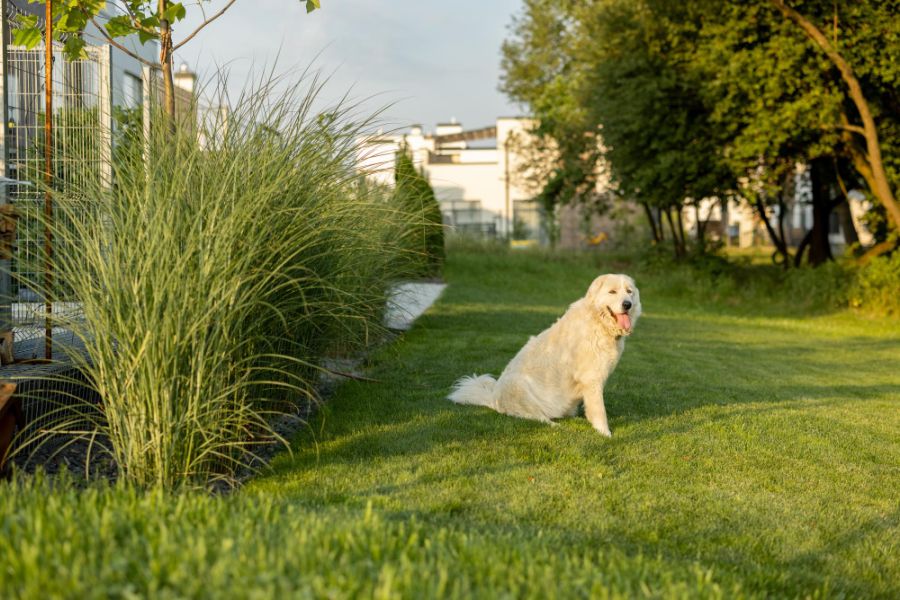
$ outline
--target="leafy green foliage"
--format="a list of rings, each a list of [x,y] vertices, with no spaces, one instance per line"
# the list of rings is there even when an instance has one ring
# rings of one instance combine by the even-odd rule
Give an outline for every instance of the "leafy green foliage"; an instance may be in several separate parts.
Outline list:
[[[15,19],[16,27],[13,31],[13,42],[14,44],[32,48],[41,42],[42,36],[40,29],[37,27],[38,17],[34,15],[19,14]]]
[[[716,2],[709,0],[597,0],[582,3],[527,0],[522,15],[514,21],[504,49],[502,89],[513,99],[527,104],[549,136],[558,136],[566,167],[550,178],[544,196],[558,196],[600,157],[564,141],[600,132],[606,150],[602,153],[621,195],[651,205],[680,207],[685,201],[738,196],[762,207],[780,202],[790,193],[796,165],[822,158],[832,164],[863,154],[856,109],[831,61],[769,2]],[[900,31],[892,3],[809,0],[797,5],[821,30],[827,32],[856,72],[877,120],[888,179],[895,190],[900,182],[897,164],[900,114],[894,91],[899,76],[897,62],[884,59],[897,53]],[[860,188],[865,178],[862,173],[844,182]]]
[[[724,195],[734,187],[734,180],[722,163],[724,141],[718,134],[719,129],[710,119],[710,107],[700,93],[705,75],[693,63],[702,16],[683,3],[676,6],[669,2],[646,2],[644,7],[629,1],[607,3],[581,17],[584,37],[594,40],[583,57],[592,67],[584,93],[584,101],[593,121],[602,125],[602,136],[607,149],[605,156],[622,193],[656,206],[681,206],[685,200]]]
[[[874,258],[867,264],[858,268],[849,282],[844,280],[848,301],[851,306],[900,316],[900,253],[895,253],[889,256],[881,256]]]
[[[434,191],[427,178],[415,168],[412,158],[404,148],[396,156],[394,202],[405,211],[421,216],[421,234],[416,236],[415,252],[420,256],[421,268],[424,275],[435,277],[440,276],[445,258],[444,235],[443,221],[439,203],[436,198]]]
[[[55,2],[51,5],[53,20],[53,39],[63,42],[66,55],[73,60],[86,58],[85,47],[86,43],[82,37],[83,32],[92,18],[96,17],[106,4],[106,0],[82,0],[75,2]],[[33,15],[17,15],[13,36],[13,42],[18,45],[22,45],[28,48],[33,48],[43,40],[43,23],[39,22],[38,17]],[[44,4],[43,0],[29,0],[29,3],[39,3]]]

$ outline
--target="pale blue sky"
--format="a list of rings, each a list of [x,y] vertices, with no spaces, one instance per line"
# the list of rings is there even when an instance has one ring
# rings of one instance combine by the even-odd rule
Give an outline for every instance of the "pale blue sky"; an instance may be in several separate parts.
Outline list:
[[[395,103],[386,114],[392,124],[422,123],[430,130],[435,123],[453,118],[472,128],[491,124],[497,116],[517,115],[522,111],[497,90],[501,44],[512,15],[520,9],[520,0],[322,0],[322,10],[306,15],[304,3],[297,0],[240,0],[223,16],[180,50],[177,61],[186,62],[203,76],[220,63],[230,66],[232,84],[246,79],[253,65],[269,65],[278,57],[280,68],[303,67],[312,61],[326,73],[333,73],[328,94],[336,98],[352,86],[354,97],[361,98],[380,94],[371,106]],[[190,7],[188,20],[179,24],[182,36],[199,21],[196,7]],[[221,0],[203,3],[212,12],[225,3]]]

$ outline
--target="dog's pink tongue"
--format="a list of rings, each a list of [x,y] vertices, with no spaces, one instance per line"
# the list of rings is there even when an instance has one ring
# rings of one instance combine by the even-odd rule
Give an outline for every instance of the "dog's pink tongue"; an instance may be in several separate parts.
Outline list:
[[[631,321],[629,315],[626,313],[621,313],[616,315],[617,321],[620,328],[629,332],[631,328]]]

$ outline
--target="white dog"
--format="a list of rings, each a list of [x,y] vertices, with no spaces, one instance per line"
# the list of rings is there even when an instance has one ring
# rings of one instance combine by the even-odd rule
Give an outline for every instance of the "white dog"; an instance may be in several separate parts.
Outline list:
[[[624,338],[630,334],[641,313],[639,292],[632,278],[622,274],[608,274],[596,278],[590,286],[585,297],[573,303],[562,317],[548,329],[530,339],[506,367],[498,380],[489,375],[464,377],[455,383],[449,399],[455,403],[486,406],[504,414],[547,422],[557,418],[574,415],[580,403],[584,403],[586,417],[601,434],[610,436],[602,389],[624,350]]]

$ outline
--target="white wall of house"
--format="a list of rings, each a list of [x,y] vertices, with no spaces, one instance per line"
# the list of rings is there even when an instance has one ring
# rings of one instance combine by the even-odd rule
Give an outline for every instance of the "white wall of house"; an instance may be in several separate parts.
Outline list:
[[[479,140],[476,144],[461,140],[442,142],[440,136],[462,134],[466,131],[461,124],[453,122],[438,124],[432,134],[426,133],[421,126],[414,126],[404,133],[386,134],[382,132],[361,140],[357,149],[358,168],[370,178],[381,183],[393,184],[394,157],[401,147],[407,147],[417,167],[422,169],[432,184],[448,225],[470,230],[480,228],[485,233],[504,235],[512,231],[512,212],[516,202],[531,200],[531,194],[517,186],[513,176],[507,186],[507,155],[511,174],[520,160],[514,151],[507,152],[505,144],[513,133],[526,132],[535,122],[530,118],[504,118],[495,121],[496,135],[492,143],[488,140]]]

